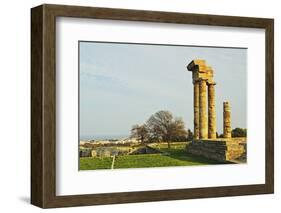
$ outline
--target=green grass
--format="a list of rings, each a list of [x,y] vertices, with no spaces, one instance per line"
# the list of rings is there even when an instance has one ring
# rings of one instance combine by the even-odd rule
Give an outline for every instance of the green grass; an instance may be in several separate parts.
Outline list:
[[[175,166],[182,166],[186,165],[186,163],[180,160],[174,159],[167,156],[165,156],[161,154],[142,154],[138,155],[130,155],[117,157],[115,165],[115,168],[139,168],[156,167]]]
[[[186,143],[175,143],[171,144],[171,149],[167,149],[167,144],[161,143],[163,144],[156,144],[150,145],[155,148],[159,149],[162,153],[158,154],[147,154],[131,155],[117,156],[115,160],[115,164],[114,169],[123,168],[140,168],[157,167],[180,166],[204,165],[215,164],[220,164],[219,162],[196,156],[191,155],[186,153],[185,149]],[[92,158],[80,158],[80,170],[111,169],[112,157],[97,158],[96,157]]]
[[[198,165],[217,164],[222,164],[217,161],[205,158],[188,154],[186,153],[185,148],[188,143],[177,143],[171,144],[171,149],[168,149],[167,144],[162,144],[164,143],[161,144],[152,146],[152,147],[157,149],[164,153],[165,153],[171,158],[180,160],[185,162],[187,166],[188,165]]]
[[[87,157],[82,157],[84,158],[80,158],[80,170],[86,170],[103,169],[109,169],[111,168],[112,158],[110,157],[99,158]]]

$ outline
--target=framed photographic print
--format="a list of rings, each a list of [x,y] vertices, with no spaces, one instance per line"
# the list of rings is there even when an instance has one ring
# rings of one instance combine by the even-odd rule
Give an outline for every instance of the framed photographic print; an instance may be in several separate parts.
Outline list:
[[[31,9],[31,124],[31,203],[42,208],[169,200],[274,193],[274,19],[208,15],[72,6],[46,4]]]

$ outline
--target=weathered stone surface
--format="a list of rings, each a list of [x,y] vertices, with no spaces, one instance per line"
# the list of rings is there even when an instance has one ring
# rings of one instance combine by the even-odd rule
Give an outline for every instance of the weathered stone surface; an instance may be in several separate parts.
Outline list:
[[[216,139],[216,131],[217,127],[216,122],[215,96],[215,83],[213,79],[214,75],[214,72],[212,68],[206,64],[206,61],[198,59],[192,61],[188,64],[187,69],[192,72],[193,81],[194,87],[194,139]],[[231,138],[231,116],[230,107],[228,102],[224,102],[224,113],[223,134],[225,138]],[[207,87],[208,89],[208,115],[207,112],[207,96]]]
[[[187,69],[192,72],[194,88],[194,139],[192,143],[187,146],[187,152],[192,154],[201,156],[222,162],[230,161],[235,162],[233,161],[246,162],[246,138],[231,138],[231,114],[230,105],[227,101],[223,103],[223,131],[224,139],[216,138],[216,121],[215,98],[215,83],[213,79],[214,75],[212,67],[208,66],[204,60],[192,60],[187,67]],[[207,87],[208,89],[208,115],[207,112]]]
[[[96,150],[91,150],[91,157],[97,157],[98,154]]]
[[[223,133],[224,138],[231,138],[231,111],[229,102],[224,102],[223,105]]]
[[[208,80],[213,78],[213,72],[212,67],[211,67],[207,65],[205,60],[197,59],[192,61],[188,64],[187,69],[190,71],[192,71],[193,77],[193,82],[195,82],[202,79],[204,80]]]
[[[192,143],[187,146],[186,151],[191,154],[205,157],[206,158],[214,160],[221,162],[230,162],[235,161],[246,162],[246,158],[247,152],[245,138],[234,139],[216,140],[194,140]]]
[[[206,94],[207,96],[206,86],[207,88],[206,80],[202,80],[202,78],[199,82],[199,138],[202,139],[207,139],[208,137],[208,126],[207,121],[207,104],[206,102],[207,98]]]
[[[194,104],[194,139],[199,139],[216,138],[216,126],[215,103],[215,97],[214,86],[213,75],[214,75],[212,67],[208,66],[205,60],[196,59],[192,61],[188,64],[187,69],[192,72],[193,81],[194,87],[194,100],[193,98]],[[207,83],[211,85],[210,92],[208,90],[208,94],[210,94],[210,103],[208,103],[209,107],[208,113],[211,120],[208,121],[207,108]],[[208,133],[208,127],[212,127],[211,128]],[[209,122],[209,126],[208,125]]]
[[[239,143],[240,145],[241,147],[242,145],[245,151],[241,156],[236,159],[237,160],[241,162],[246,162],[247,160],[247,143],[243,142]]]
[[[215,101],[215,84],[214,82],[212,83],[208,83],[208,138],[213,139],[217,138],[216,137],[216,118]]]
[[[194,102],[194,139],[199,139],[199,82],[197,81],[198,82],[194,82],[194,98],[193,96],[194,100],[193,100]]]

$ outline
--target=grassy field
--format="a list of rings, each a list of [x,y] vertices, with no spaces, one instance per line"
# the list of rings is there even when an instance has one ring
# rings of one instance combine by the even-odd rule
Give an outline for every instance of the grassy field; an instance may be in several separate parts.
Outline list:
[[[156,167],[179,166],[205,165],[214,164],[220,164],[218,162],[200,157],[190,155],[185,152],[186,143],[174,143],[171,145],[171,149],[168,149],[166,143],[164,144],[154,144],[150,146],[161,151],[163,153],[155,154],[146,154],[130,155],[116,156],[114,167],[114,169],[123,168],[139,168]],[[85,157],[80,159],[80,170],[110,169],[112,162],[112,157],[96,158],[98,157]]]
[[[80,158],[80,170],[86,170],[103,169],[110,169],[111,167],[112,159],[111,157],[99,158],[87,157],[83,157],[85,158]]]

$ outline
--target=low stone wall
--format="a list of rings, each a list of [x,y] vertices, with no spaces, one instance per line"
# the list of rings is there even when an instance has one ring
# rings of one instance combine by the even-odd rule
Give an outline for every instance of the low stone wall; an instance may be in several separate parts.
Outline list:
[[[195,155],[202,156],[209,159],[216,160],[220,162],[236,161],[246,162],[246,139],[244,138],[235,138],[233,139],[229,139],[221,140],[223,139],[213,140],[195,140],[190,144],[186,147],[186,151],[191,154]]]
[[[241,146],[243,146],[244,150],[244,152],[241,156],[236,159],[238,161],[242,162],[246,162],[247,160],[247,143],[246,142],[242,142],[238,144]]]
[[[91,149],[82,149],[84,150],[79,150],[79,157],[91,157]]]
[[[146,145],[146,146],[139,148],[135,150],[130,153],[131,155],[142,154],[154,154],[161,153],[160,151],[154,148],[149,146],[150,145]]]

